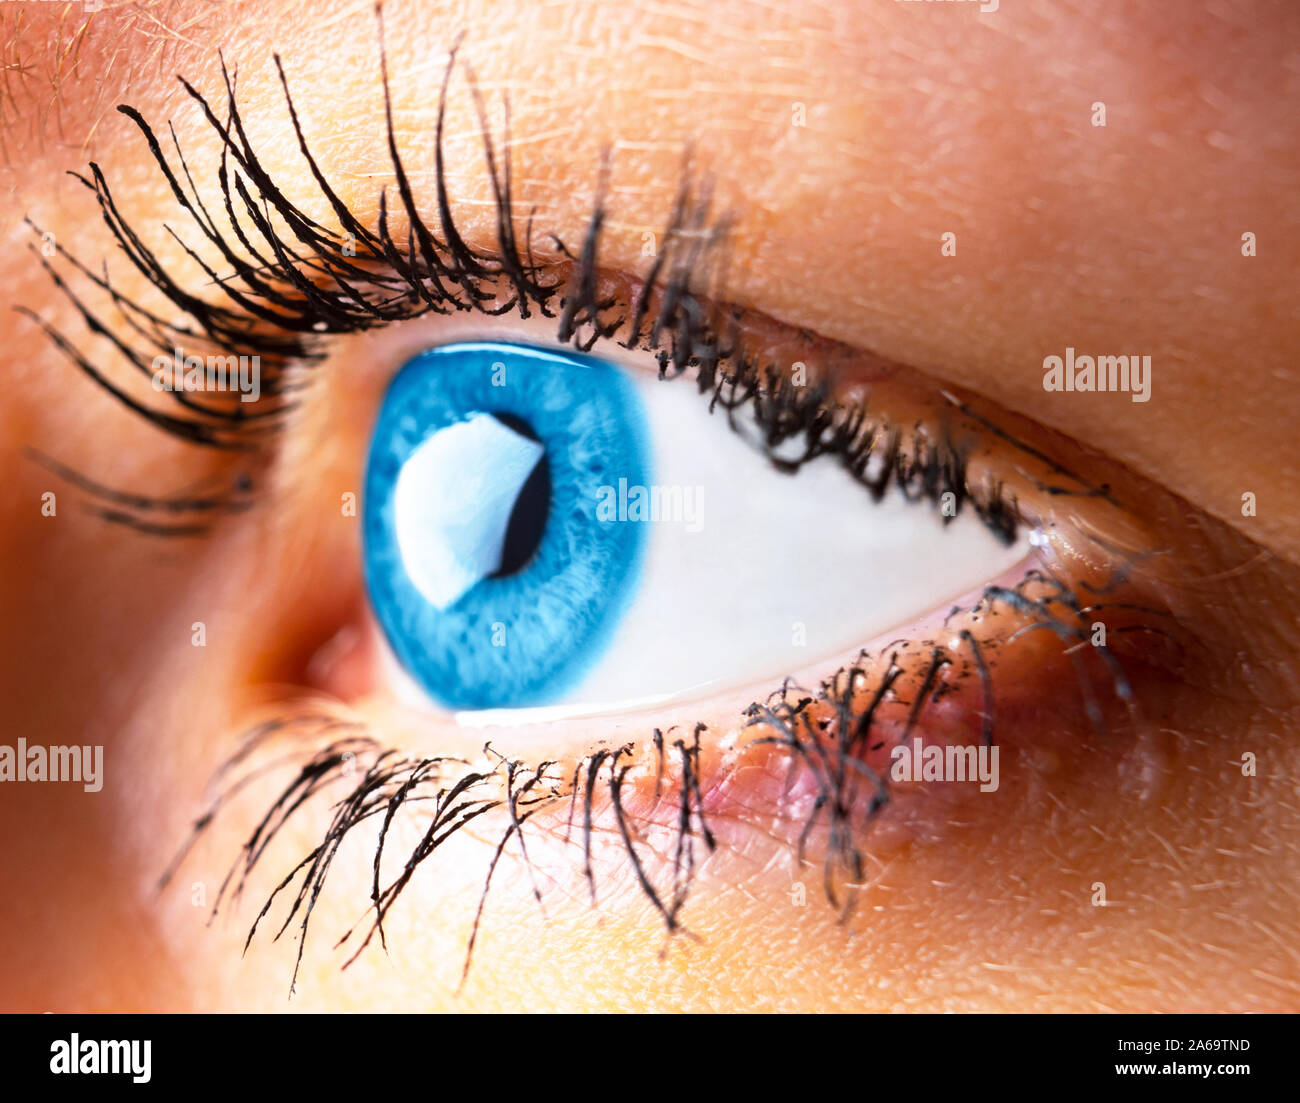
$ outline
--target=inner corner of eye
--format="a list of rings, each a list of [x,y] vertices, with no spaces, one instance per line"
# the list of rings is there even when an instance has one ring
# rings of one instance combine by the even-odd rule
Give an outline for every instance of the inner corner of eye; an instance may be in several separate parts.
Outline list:
[[[827,455],[786,474],[688,384],[670,385],[595,356],[528,345],[479,340],[430,348],[404,363],[385,394],[370,440],[364,487],[364,571],[370,606],[402,676],[438,706],[466,715],[611,712],[714,694],[805,671],[1003,575],[1026,557],[1025,539],[1006,546],[969,510],[954,518],[898,492],[873,502],[847,464]]]

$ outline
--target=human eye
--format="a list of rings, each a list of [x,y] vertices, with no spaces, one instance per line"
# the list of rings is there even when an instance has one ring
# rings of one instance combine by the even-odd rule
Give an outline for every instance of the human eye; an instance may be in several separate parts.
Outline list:
[[[831,439],[824,402],[809,401],[798,386],[772,387],[763,399],[788,438],[765,455],[760,427],[744,414],[732,433],[693,390],[595,356],[479,340],[433,347],[400,367],[382,402],[369,447],[363,524],[365,568],[372,610],[401,666],[432,699],[478,723],[539,715],[529,709],[549,705],[548,716],[673,704],[805,670],[1001,576],[1028,556],[1028,536],[989,528],[971,508],[957,509],[966,458],[954,442],[916,486],[933,508],[918,508],[893,486],[870,508],[863,507],[863,479],[886,487],[906,447],[897,434],[862,417],[849,455],[807,457],[806,431]]]
[[[282,966],[266,989],[330,1007],[358,971],[396,1006],[509,1006],[494,987],[520,961],[519,930],[561,956],[589,934],[634,945],[614,971],[650,968],[668,933],[666,957],[716,973],[738,913],[758,938],[792,925],[808,960],[840,960],[907,911],[898,882],[937,909],[1004,877],[1045,912],[1066,911],[1113,875],[1114,851],[1088,850],[1116,799],[1144,808],[1195,788],[1198,713],[1242,689],[1228,672],[1251,645],[1228,611],[1257,607],[1280,575],[1242,573],[1259,551],[1246,538],[1105,455],[938,374],[819,333],[786,298],[736,295],[727,274],[745,254],[746,218],[711,195],[707,157],[659,167],[678,191],[653,224],[622,223],[619,156],[593,162],[582,215],[537,211],[515,178],[503,107],[461,64],[472,40],[442,69],[428,147],[396,123],[388,73],[379,81],[384,160],[352,180],[329,171],[289,54],[275,65],[285,96],[274,111],[244,109],[233,80],[184,86],[189,129],[129,111],[148,166],[173,204],[164,230],[106,170],[81,173],[116,253],[106,268],[77,241],[44,259],[64,313],[24,306],[58,352],[128,414],[153,477],[126,482],[72,466],[54,446],[28,456],[142,563],[160,561],[169,618],[202,627],[204,642],[181,680],[208,703],[202,731],[165,755],[221,763],[206,793],[190,768],[172,768],[175,851],[151,842],[170,908],[187,883],[204,887],[202,912],[235,917],[235,937]],[[256,373],[225,389],[208,389],[212,357],[254,362]],[[1248,694],[1271,707],[1280,697],[1278,670],[1262,663]],[[855,971],[846,1003],[876,1006],[881,991]],[[648,231],[654,248],[628,259]]]

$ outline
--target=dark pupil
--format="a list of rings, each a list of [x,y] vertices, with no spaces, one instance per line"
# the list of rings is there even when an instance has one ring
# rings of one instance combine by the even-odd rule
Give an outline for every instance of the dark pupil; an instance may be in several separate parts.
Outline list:
[[[503,577],[519,572],[528,565],[540,545],[545,529],[550,507],[551,483],[547,458],[544,453],[522,488],[513,508],[508,524],[503,547],[500,568],[490,577]],[[536,442],[539,438],[527,422],[512,414],[496,413],[491,415],[512,430]]]

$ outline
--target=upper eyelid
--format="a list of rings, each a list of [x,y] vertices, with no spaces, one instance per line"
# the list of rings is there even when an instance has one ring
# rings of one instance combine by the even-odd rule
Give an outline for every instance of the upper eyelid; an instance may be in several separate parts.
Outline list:
[[[583,251],[585,265],[568,284],[574,293],[562,301],[558,339],[587,349],[603,340],[614,339],[626,348],[638,344],[624,329],[628,328],[653,349],[663,347],[655,338],[655,322],[666,332],[671,343],[661,354],[661,373],[670,368],[678,375],[694,366],[697,385],[702,392],[714,387],[714,403],[721,399],[729,419],[738,405],[755,397],[760,385],[766,384],[768,394],[784,385],[786,374],[775,365],[749,360],[742,344],[734,338],[740,327],[733,329],[733,345],[721,350],[711,332],[703,328],[690,332],[682,341],[683,331],[671,312],[665,314],[661,305],[644,289],[656,287],[653,277],[641,283],[641,296],[628,296],[621,306],[617,296],[603,296],[607,274],[593,268],[603,212],[598,208],[587,234]],[[707,204],[698,207],[694,215],[689,215],[691,190],[690,179],[684,177],[669,227],[685,224],[696,228],[688,230],[690,264],[655,262],[658,269],[675,267],[664,290],[654,294],[690,319],[700,320],[704,308],[709,310],[709,320],[734,318],[735,312],[714,303],[704,304],[691,289],[695,263],[706,239],[697,229],[704,224]],[[805,423],[804,419],[792,427],[786,415],[762,425],[766,446],[773,457],[777,446],[797,435]],[[991,526],[1009,540],[1014,532],[1014,511],[996,503],[996,497],[991,502],[981,502],[977,495],[972,497],[977,509],[992,509],[996,512],[986,517],[986,524],[1001,511],[1004,519]],[[822,399],[816,387],[795,396],[805,412],[800,419],[810,416],[807,412]],[[1049,462],[1053,470],[1068,474],[1065,467],[1051,461],[1003,431],[1001,435],[1035,458]],[[183,525],[166,529],[168,534],[193,535],[203,530],[197,526]],[[966,416],[973,416],[957,397],[944,392],[945,399]],[[171,498],[151,498],[149,508],[171,509]],[[1095,490],[1078,476],[1069,476],[1083,489],[1071,493],[1093,494]],[[934,485],[929,496],[935,500],[949,485]],[[261,336],[249,338],[251,349],[264,349]],[[381,288],[392,286],[381,272],[374,286]],[[137,518],[134,527],[148,532],[149,522]],[[769,398],[762,408],[771,414],[778,404]],[[123,226],[122,233],[129,243],[136,239],[128,227]],[[92,279],[97,279],[88,269],[73,260],[78,269]],[[819,339],[805,332],[800,335],[808,343]],[[958,496],[964,499],[969,493],[969,488],[958,488]],[[846,447],[854,442],[831,435]],[[893,364],[885,374],[905,369]],[[589,328],[586,340],[582,339],[584,323]],[[112,493],[102,493],[98,496],[108,501]],[[980,418],[990,430],[998,427]],[[941,467],[946,470],[953,465],[943,460]],[[148,129],[143,119],[139,119],[139,126]],[[795,392],[786,387],[787,398]],[[96,173],[97,185],[104,179]],[[783,323],[768,322],[781,328]],[[872,491],[879,496],[879,486]]]
[[[943,371],[941,371],[941,368],[936,368],[936,370],[939,375],[943,375]],[[301,357],[300,355],[300,359],[303,356],[308,356],[307,352],[304,351]],[[200,427],[199,432],[205,432],[205,429],[201,428]],[[307,342],[304,343],[312,343],[310,338],[309,340],[309,337]],[[183,179],[183,173],[181,178]],[[270,403],[266,403],[267,406]],[[165,139],[164,137],[164,141],[165,143]]]
[[[194,443],[240,448],[250,430],[273,429],[292,405],[280,386],[289,369],[323,358],[330,332],[378,326],[408,315],[449,310],[453,305],[490,314],[502,309],[485,288],[505,286],[516,307],[556,316],[558,341],[585,350],[604,340],[657,352],[663,372],[695,371],[698,389],[721,396],[719,378],[732,373],[743,388],[763,379],[781,379],[784,367],[749,358],[736,318],[741,314],[725,302],[725,255],[729,216],[714,216],[707,182],[694,178],[686,160],[659,250],[644,277],[617,276],[628,290],[621,303],[608,293],[610,274],[599,267],[599,247],[605,219],[604,184],[609,166],[602,162],[596,204],[580,246],[571,251],[556,238],[556,255],[539,262],[534,255],[531,216],[520,239],[512,206],[508,142],[497,154],[490,128],[482,115],[485,166],[497,204],[497,254],[470,249],[460,238],[444,190],[441,162],[437,183],[441,239],[424,227],[408,189],[399,188],[410,227],[404,249],[384,219],[374,227],[364,226],[331,189],[313,158],[295,112],[292,94],[277,57],[289,117],[307,165],[346,230],[333,231],[314,223],[289,202],[264,169],[244,132],[232,80],[223,62],[228,121],[224,124],[198,90],[184,81],[187,91],[201,106],[224,151],[220,190],[234,230],[221,232],[190,172],[174,132],[174,165],[148,122],[132,108],[121,108],[139,127],[161,172],[199,230],[228,259],[242,256],[236,274],[246,285],[230,307],[199,298],[161,265],[115,206],[108,183],[96,165],[85,184],[97,195],[110,227],[138,268],[226,352],[257,354],[271,370],[256,410],[206,410],[191,403],[180,418],[147,410],[105,379],[82,357],[77,366],[164,429],[185,431]],[[112,296],[140,338],[155,337],[157,350],[196,333],[171,328],[155,314],[117,294],[110,283],[71,257],[74,267]],[[294,240],[285,242],[226,163],[227,155],[239,164],[264,202],[276,208]],[[107,331],[63,279],[52,275],[91,325]],[[1085,479],[1072,474],[1073,494],[1099,494]],[[279,288],[276,309],[247,306]],[[389,122],[394,173],[406,180]],[[1034,460],[1064,474],[1066,467],[1028,449]],[[954,396],[945,396],[964,416],[973,417]],[[79,357],[72,345],[50,330],[71,356]],[[252,225],[239,222],[237,195]],[[295,319],[287,329],[267,315]],[[1028,447],[1005,432],[1001,434],[1019,449]],[[307,254],[302,241],[316,245],[315,254]]]
[[[292,206],[260,164],[243,131],[229,73],[223,64],[231,123],[223,125],[201,94],[186,82],[188,93],[199,101],[222,146],[221,200],[233,229],[223,233],[193,181],[174,131],[175,166],[170,163],[156,132],[137,110],[121,107],[141,131],[157,166],[193,223],[235,272],[224,277],[182,242],[182,248],[231,301],[221,303],[192,292],[159,261],[116,205],[108,180],[93,162],[89,178],[74,173],[96,196],[110,230],[137,270],[192,321],[197,329],[180,329],[114,289],[110,281],[58,246],[76,271],[109,295],[124,319],[118,330],[130,330],[165,354],[173,342],[213,343],[226,353],[259,355],[271,364],[272,376],[262,390],[270,402],[277,398],[282,367],[317,360],[328,334],[370,328],[423,313],[467,309],[496,314],[512,307],[549,314],[568,285],[576,291],[558,311],[560,330],[580,348],[586,343],[581,327],[608,325],[593,309],[594,252],[604,211],[597,209],[584,239],[585,270],[559,240],[550,259],[535,259],[531,216],[520,242],[511,209],[509,154],[504,152],[497,171],[486,123],[483,136],[497,209],[497,256],[465,246],[450,214],[439,169],[440,240],[429,231],[408,195],[403,200],[406,234],[393,230],[385,202],[374,227],[363,225],[329,189],[298,130],[304,157],[341,220],[340,231],[325,229]],[[203,444],[221,443],[220,426],[204,425],[204,417],[222,417],[190,405],[187,418],[152,417],[156,424]],[[41,262],[93,331],[113,335],[116,330],[87,308],[75,290],[41,257]],[[130,406],[131,396],[105,379],[43,320],[29,312],[92,379]],[[275,207],[290,232],[287,239],[257,209],[256,199]],[[481,286],[488,280],[505,283],[516,301],[502,305]],[[676,296],[693,273],[678,266],[668,287]],[[296,131],[298,124],[286,82],[285,99]],[[680,298],[676,312],[657,321],[673,323],[683,314]],[[239,164],[243,172],[227,173],[226,156]],[[405,180],[394,143],[394,171]],[[239,202],[250,225],[240,223]],[[117,350],[130,359],[130,350],[120,343]],[[247,176],[258,195],[245,189]],[[698,232],[698,218],[686,228]]]
[[[287,297],[301,312],[285,312],[279,322],[246,308],[249,297],[236,288],[244,303],[216,305],[187,288],[156,260],[113,204],[107,179],[92,162],[90,180],[73,173],[95,193],[122,248],[164,293],[227,351],[256,353],[273,363],[311,361],[321,356],[321,337],[336,328],[319,308],[330,303],[328,284],[339,276],[371,301],[348,321],[377,325],[384,319],[374,311],[374,299],[393,296],[393,268],[363,274],[345,259],[343,234],[352,233],[375,249],[371,259],[384,263],[404,260],[400,229],[381,242],[380,225],[364,226],[331,189],[311,155],[308,140],[300,128],[288,82],[278,56],[274,59],[284,87],[286,111],[307,164],[340,220],[340,231],[326,230],[293,207],[274,184],[243,132],[232,79],[223,61],[221,71],[227,94],[228,123],[223,124],[209,102],[193,85],[178,76],[192,99],[199,103],[223,150],[223,168],[226,154],[246,168],[260,197],[288,217],[295,235],[308,234],[322,247],[316,255],[303,256],[296,243],[262,231],[267,227],[253,202],[244,209],[255,225],[241,228],[237,214],[238,173],[226,178],[222,202],[232,216],[236,241],[218,231],[201,191],[194,186],[177,136],[171,132],[175,157],[163,148],[167,142],[134,107],[118,107],[138,126],[174,196],[182,202],[195,225],[228,256],[238,254],[250,240],[260,247],[235,274],[262,287],[297,292]],[[605,276],[595,261],[606,209],[599,197],[576,256],[556,237],[551,257],[534,261],[531,214],[520,242],[511,205],[509,144],[503,141],[499,157],[471,77],[480,116],[487,171],[497,203],[498,250],[495,256],[465,247],[445,202],[443,174],[440,166],[437,183],[442,229],[451,251],[448,259],[420,280],[405,282],[412,296],[427,290],[416,285],[467,275],[479,261],[491,266],[494,277],[513,282],[522,307],[560,302],[560,340],[586,349],[593,327],[628,343],[636,344],[597,309],[595,282]],[[687,332],[681,320],[704,305],[715,319],[728,319],[735,311],[726,301],[721,284],[701,290],[705,270],[724,244],[731,217],[712,215],[708,182],[692,178],[689,155],[684,159],[677,192],[664,226],[665,248],[657,252],[639,295],[624,305],[632,323],[642,322],[652,348],[669,347],[667,355],[679,372],[690,355],[709,359],[698,327],[688,334],[695,342],[677,359],[676,339]],[[144,308],[113,292],[100,277],[68,255],[81,274],[114,295],[115,306],[124,311]],[[430,238],[417,209],[403,200],[411,242]],[[359,299],[338,287],[333,302],[360,309]],[[649,312],[654,287],[670,308],[656,316]],[[482,307],[474,286],[467,286],[466,304]],[[389,122],[395,174],[403,172]],[[149,325],[166,328],[157,315],[141,314]],[[59,287],[85,312],[74,292],[62,282]],[[201,428],[194,435],[195,443],[212,443]],[[273,399],[278,388],[274,379],[262,391]],[[394,318],[408,318],[409,313],[387,304]],[[544,277],[539,283],[519,276],[521,271]],[[266,252],[275,252],[274,264],[262,266]],[[446,94],[445,83],[439,104],[440,117]],[[199,334],[179,333],[183,337],[197,341]],[[285,263],[296,252],[299,263]],[[446,73],[456,62],[454,49]],[[609,166],[601,165],[602,181]]]

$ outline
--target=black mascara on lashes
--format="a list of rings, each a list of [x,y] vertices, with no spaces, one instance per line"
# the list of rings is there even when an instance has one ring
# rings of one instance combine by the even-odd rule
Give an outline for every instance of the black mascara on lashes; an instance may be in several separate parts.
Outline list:
[[[173,305],[188,313],[196,328],[177,328],[115,290],[110,281],[64,252],[72,268],[111,297],[131,330],[151,347],[137,350],[115,335],[42,256],[41,262],[93,332],[111,336],[119,353],[138,366],[181,340],[203,340],[239,355],[258,355],[265,369],[264,393],[252,410],[200,404],[178,391],[172,395],[189,416],[172,415],[145,405],[112,382],[65,337],[24,307],[80,370],[156,427],[199,445],[239,451],[267,445],[294,402],[284,379],[289,364],[313,364],[325,356],[330,336],[354,333],[432,312],[528,313],[530,303],[545,316],[558,316],[557,339],[585,350],[622,334],[621,345],[656,352],[662,378],[695,372],[696,386],[736,429],[740,412],[750,410],[757,440],[776,467],[791,472],[821,455],[837,456],[877,500],[892,486],[909,498],[971,506],[996,536],[1010,544],[1018,528],[1017,511],[996,486],[970,487],[965,477],[966,453],[945,435],[909,450],[900,433],[859,407],[832,403],[827,384],[796,388],[775,364],[761,364],[745,351],[721,284],[728,219],[712,220],[708,186],[697,187],[685,167],[660,251],[636,299],[625,308],[598,293],[598,253],[606,212],[601,188],[577,259],[555,238],[556,247],[572,264],[569,279],[549,278],[553,268],[534,261],[531,214],[522,248],[514,232],[507,115],[506,153],[499,163],[476,87],[486,164],[496,206],[497,254],[471,250],[456,229],[446,192],[441,130],[455,50],[444,77],[438,116],[436,173],[441,240],[421,220],[396,146],[382,44],[381,57],[389,150],[408,227],[405,243],[390,232],[386,191],[381,194],[379,222],[374,230],[362,224],[329,186],[303,134],[280,59],[275,59],[299,147],[314,179],[340,221],[340,232],[322,227],[291,204],[257,158],[243,127],[230,70],[222,63],[228,121],[222,123],[205,96],[181,79],[222,144],[218,188],[236,239],[231,241],[216,227],[193,180],[174,131],[170,133],[181,172],[174,170],[149,124],[135,108],[120,109],[138,126],[175,199],[234,270],[223,278],[185,248],[231,303],[212,303],[185,290],[124,218],[98,165],[78,179],[95,194],[110,233],[134,265]],[[142,512],[118,509],[123,494],[82,476],[81,489],[106,499],[96,507],[103,518],[155,535],[201,535],[209,526],[205,518],[158,524],[149,513],[172,511],[186,496],[129,494]],[[248,471],[243,483],[220,513],[248,501]],[[264,211],[274,208],[294,239],[286,242]],[[503,282],[512,290],[505,304],[491,305]],[[781,446],[800,441],[803,453],[793,457]]]

